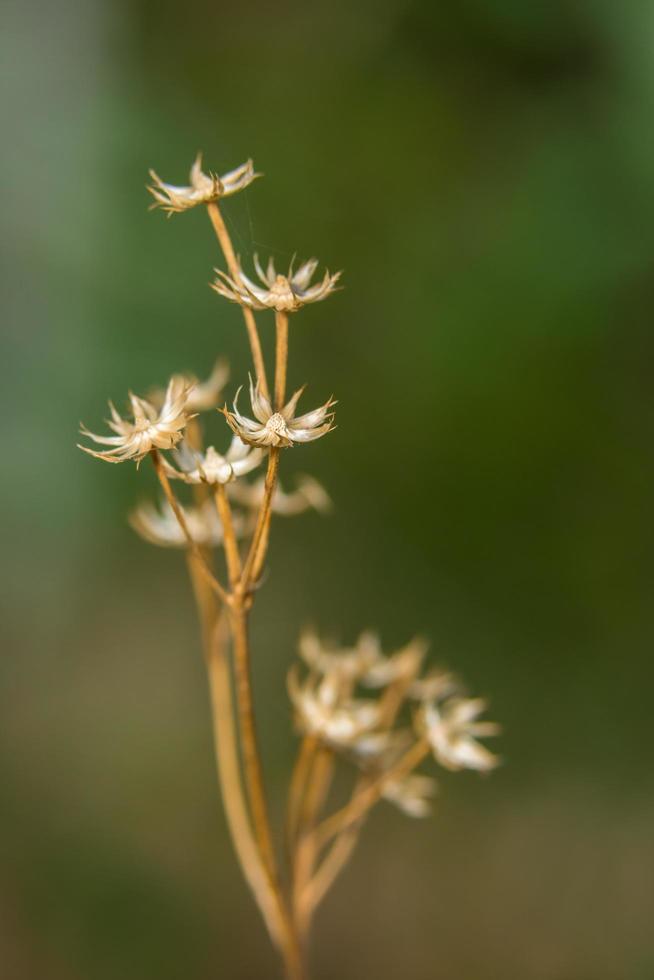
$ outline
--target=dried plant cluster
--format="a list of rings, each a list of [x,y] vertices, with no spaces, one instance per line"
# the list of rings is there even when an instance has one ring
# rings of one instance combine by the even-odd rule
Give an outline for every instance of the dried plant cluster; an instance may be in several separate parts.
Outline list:
[[[340,275],[327,272],[312,285],[318,262],[314,258],[281,275],[271,259],[264,270],[254,255],[258,284],[242,271],[220,210],[220,199],[247,187],[257,176],[250,161],[221,177],[203,171],[199,155],[191,169],[189,186],[170,186],[151,171],[153,204],[171,215],[198,206],[206,207],[228,268],[217,270],[212,289],[241,307],[252,355],[253,375],[249,382],[250,414],[241,414],[238,388],[231,410],[220,406],[228,375],[227,365],[219,359],[205,382],[185,373],[173,376],[164,390],[153,390],[146,398],[129,394],[129,414],[123,417],[111,403],[108,436],[81,431],[95,445],[79,447],[98,459],[113,463],[150,458],[161,488],[162,501],[139,506],[130,516],[131,526],[149,543],[184,550],[200,619],[209,680],[220,785],[236,854],[290,979],[305,979],[308,936],[315,911],[350,857],[366,819],[377,803],[386,800],[412,818],[429,815],[436,790],[435,778],[417,770],[430,757],[447,770],[492,770],[499,761],[478,739],[496,734],[498,726],[478,719],[486,707],[484,700],[466,697],[457,679],[445,670],[425,669],[426,644],[418,638],[387,656],[374,633],[364,632],[352,648],[340,648],[307,631],[299,639],[300,661],[289,671],[288,690],[300,743],[289,789],[283,842],[276,841],[270,822],[252,701],[249,620],[266,560],[272,516],[330,509],[328,493],[311,476],[300,477],[293,491],[283,492],[278,479],[281,451],[321,438],[332,430],[335,403],[331,397],[318,407],[299,415],[300,388],[287,398],[289,318],[308,304],[326,299],[335,291]],[[269,387],[255,313],[274,313],[275,345],[274,384]],[[200,415],[223,413],[226,437],[219,447],[204,444]],[[337,762],[351,773],[351,795],[336,806],[333,784]],[[182,504],[178,488],[188,497]]]

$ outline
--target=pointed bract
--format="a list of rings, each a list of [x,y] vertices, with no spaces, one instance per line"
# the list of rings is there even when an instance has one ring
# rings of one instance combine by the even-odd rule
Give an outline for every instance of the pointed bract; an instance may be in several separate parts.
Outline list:
[[[418,727],[427,737],[438,762],[446,768],[452,770],[471,769],[481,771],[490,771],[499,765],[501,759],[476,740],[481,737],[489,737],[499,734],[499,726],[494,723],[477,721],[478,716],[486,710],[486,701],[480,698],[471,699],[451,698],[438,706],[434,703],[425,704],[417,718]]]
[[[150,402],[131,393],[129,397],[132,411],[132,420],[122,418],[110,401],[111,419],[107,422],[114,435],[104,436],[93,434],[82,425],[79,431],[99,445],[110,446],[107,450],[98,451],[79,444],[80,449],[96,458],[115,463],[131,460],[139,461],[153,449],[167,450],[173,448],[182,438],[187,422],[193,416],[188,413],[187,405],[190,388],[186,379],[178,375],[170,379],[161,407],[157,410]]]
[[[246,443],[253,446],[286,447],[315,440],[332,430],[334,413],[330,410],[336,402],[331,398],[321,407],[300,417],[292,417],[298,400],[304,389],[298,389],[281,411],[273,411],[270,401],[250,379],[250,397],[254,419],[242,415],[238,408],[238,399],[241,389],[237,391],[231,413],[224,407],[223,412],[233,432]]]
[[[154,198],[153,208],[159,207],[170,215],[183,212],[199,204],[206,204],[237,192],[245,188],[261,175],[254,171],[252,159],[222,176],[211,172],[205,173],[202,169],[202,154],[199,152],[191,168],[189,176],[189,185],[179,186],[166,183],[151,169],[149,173],[152,183],[147,188]]]
[[[215,269],[216,279],[210,284],[217,293],[231,301],[256,310],[270,309],[285,313],[295,312],[305,305],[324,299],[336,290],[341,271],[331,275],[327,269],[321,280],[310,286],[310,281],[318,264],[317,259],[310,259],[293,272],[292,263],[287,275],[277,274],[272,257],[264,272],[255,253],[254,259],[255,269],[261,284],[255,282],[244,273],[239,261],[238,276],[231,277],[221,270]]]

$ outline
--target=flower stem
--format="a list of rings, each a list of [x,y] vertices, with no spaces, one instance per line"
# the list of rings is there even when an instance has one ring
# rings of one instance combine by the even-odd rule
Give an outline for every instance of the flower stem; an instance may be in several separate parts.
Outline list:
[[[230,622],[233,640],[235,681],[241,739],[242,760],[256,840],[268,882],[275,896],[281,924],[280,937],[281,952],[284,958],[287,980],[307,980],[302,951],[288,903],[282,889],[274,850],[256,731],[251,682],[247,613],[243,607],[241,593],[235,593],[235,605],[230,611]]]
[[[286,823],[286,837],[288,854],[292,856],[298,829],[302,804],[308,778],[312,770],[312,765],[317,746],[317,740],[315,736],[305,735],[302,741],[293,770],[288,796]]]
[[[216,483],[215,497],[218,514],[223,528],[224,544],[229,580],[233,589],[240,577],[241,571],[241,561],[233,521],[232,512],[224,484]]]
[[[285,399],[288,353],[288,314],[276,310],[275,315],[276,337],[275,378],[275,410],[280,412],[283,407]]]
[[[225,638],[221,630],[221,624],[215,624],[207,651],[207,666],[219,782],[228,825],[236,853],[244,875],[256,899],[274,943],[280,946],[282,926],[277,899],[262,865],[248,816],[240,775],[229,669],[225,648]]]
[[[231,604],[231,597],[215,577],[209,566],[205,555],[190,533],[187,522],[182,509],[171,487],[167,476],[163,468],[159,451],[153,448],[150,453],[156,473],[167,500],[187,541],[191,553],[197,558],[199,566],[204,577],[216,595],[227,604]]]
[[[231,276],[238,282],[239,278],[239,266],[227,228],[217,202],[210,202],[207,206],[207,211],[222,251]],[[269,399],[269,392],[262,350],[255,319],[254,314],[247,306],[241,306],[247,332],[256,376],[261,392]]]
[[[241,584],[245,592],[258,580],[264,561],[267,548],[270,523],[272,515],[272,500],[276,484],[279,464],[279,448],[271,447],[269,452],[268,467],[265,479],[264,494],[248,554],[246,559],[241,578]]]
[[[392,766],[352,797],[346,805],[319,824],[315,831],[315,845],[317,849],[323,847],[331,838],[352,826],[381,798],[386,785],[390,780],[402,778],[414,769],[431,750],[426,737],[418,741]]]
[[[253,817],[255,833],[260,845],[263,861],[271,878],[276,879],[278,874],[271,833],[260,757],[257,739],[251,686],[249,641],[247,623],[247,615],[238,601],[231,612],[230,620],[234,645],[234,655],[235,677],[244,771]]]

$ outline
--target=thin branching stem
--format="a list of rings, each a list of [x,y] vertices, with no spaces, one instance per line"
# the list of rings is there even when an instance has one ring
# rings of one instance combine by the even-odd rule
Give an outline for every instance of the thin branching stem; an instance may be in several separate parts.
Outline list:
[[[241,573],[241,562],[230,503],[227,496],[224,484],[218,483],[215,489],[215,500],[218,513],[223,529],[225,555],[230,583],[233,590],[239,580]]]
[[[317,746],[317,737],[307,734],[302,741],[297,756],[291,779],[288,796],[286,819],[286,833],[287,849],[292,858],[295,841],[297,835],[303,798],[306,788],[307,781],[312,769],[312,765]]]
[[[295,899],[295,912],[297,925],[300,935],[306,935],[309,931],[312,915],[350,859],[358,841],[363,818],[358,822],[339,834],[334,841],[315,874]]]
[[[275,315],[276,337],[275,362],[275,410],[279,411],[284,407],[288,357],[288,314],[276,310]]]
[[[160,454],[157,449],[152,449],[150,453],[156,473],[168,502],[186,539],[189,549],[197,559],[203,575],[214,592],[226,604],[231,604],[231,597],[214,575],[200,546],[196,543],[191,534],[183,511],[171,487],[167,476],[163,468]]]
[[[257,580],[263,565],[267,548],[269,527],[272,515],[272,500],[277,480],[279,461],[279,448],[271,447],[269,452],[268,465],[264,486],[264,493],[250,547],[243,569],[241,580],[244,591],[248,590]]]
[[[303,955],[289,904],[282,890],[273,842],[256,729],[252,693],[247,615],[241,601],[241,594],[236,594],[235,603],[230,612],[230,623],[233,640],[235,683],[239,720],[241,752],[244,772],[257,847],[265,870],[267,880],[275,896],[281,922],[281,946],[288,980],[305,980],[306,975]]]
[[[263,862],[272,878],[278,878],[277,864],[273,848],[261,762],[256,731],[250,671],[250,657],[247,615],[240,602],[231,610],[230,621],[234,647],[234,660],[236,688],[241,736],[243,763],[255,830],[261,849]]]
[[[228,628],[221,610],[208,588],[196,556],[189,554],[188,559],[189,572],[193,586],[202,630],[204,652],[208,675],[218,777],[229,831],[240,866],[257,902],[274,943],[280,947],[283,929],[278,901],[265,872],[252,831],[242,785],[229,665],[227,656]]]
[[[269,399],[269,392],[261,344],[253,311],[242,304],[241,308],[247,332],[256,376],[261,392]],[[224,256],[230,274],[235,281],[239,282],[239,266],[227,228],[217,202],[210,202],[207,206],[207,211]]]
[[[314,832],[314,845],[319,850],[335,836],[355,824],[381,797],[385,787],[389,781],[401,779],[414,769],[429,754],[430,746],[427,738],[421,738],[392,766],[382,773],[372,782],[355,794],[348,803],[317,826]]]

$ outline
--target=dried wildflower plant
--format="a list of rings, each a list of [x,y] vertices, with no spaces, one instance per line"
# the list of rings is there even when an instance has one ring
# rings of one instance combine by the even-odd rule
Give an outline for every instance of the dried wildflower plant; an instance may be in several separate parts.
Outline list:
[[[374,632],[363,632],[353,647],[342,648],[307,630],[299,638],[299,661],[289,672],[287,686],[300,743],[289,787],[282,848],[274,837],[265,790],[252,695],[249,620],[264,569],[273,514],[291,516],[310,509],[326,513],[332,504],[325,490],[310,476],[297,477],[294,489],[283,491],[278,480],[281,451],[324,437],[334,428],[333,398],[303,414],[296,414],[302,388],[286,399],[289,315],[334,293],[339,276],[328,273],[311,285],[318,264],[314,258],[280,276],[271,260],[264,271],[255,255],[254,262],[260,285],[245,276],[235,253],[219,207],[220,199],[247,187],[257,176],[250,161],[222,176],[203,172],[199,155],[191,170],[189,186],[168,185],[151,171],[153,203],[170,215],[198,206],[206,208],[227,265],[211,284],[218,294],[241,307],[254,366],[249,388],[252,417],[240,413],[237,390],[231,411],[222,403],[229,370],[219,359],[205,382],[185,373],[173,376],[165,389],[154,389],[147,398],[129,394],[129,416],[124,418],[110,402],[109,435],[80,430],[93,444],[79,447],[98,459],[113,463],[150,458],[161,488],[162,500],[139,505],[128,518],[136,533],[152,544],[184,550],[199,614],[209,680],[219,780],[235,852],[290,980],[306,980],[308,936],[316,909],[348,861],[371,810],[383,800],[414,819],[431,814],[437,781],[418,768],[430,758],[446,770],[491,771],[499,760],[480,740],[498,733],[497,725],[479,719],[486,707],[484,700],[466,697],[457,678],[444,670],[424,669],[428,646],[419,638],[387,656]],[[255,312],[266,314],[274,312],[275,342],[274,385],[269,388]],[[229,427],[219,447],[204,444],[200,416],[220,410]],[[351,798],[339,807],[332,803],[334,772],[339,763],[351,773]]]

